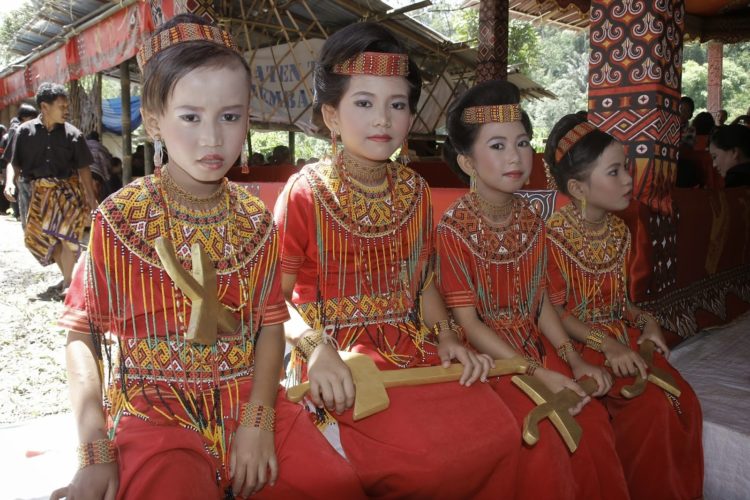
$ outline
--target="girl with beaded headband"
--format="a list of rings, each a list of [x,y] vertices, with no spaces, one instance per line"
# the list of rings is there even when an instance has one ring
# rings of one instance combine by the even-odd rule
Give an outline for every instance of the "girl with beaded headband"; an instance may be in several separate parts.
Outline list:
[[[559,189],[573,200],[547,221],[548,269],[550,298],[561,318],[566,331],[586,361],[599,366],[609,366],[617,379],[603,400],[611,418],[617,447],[632,498],[658,498],[691,499],[702,497],[703,466],[701,436],[702,421],[700,404],[689,385],[667,361],[669,351],[656,318],[631,303],[628,296],[627,275],[631,241],[629,230],[624,221],[611,212],[625,210],[631,202],[633,183],[626,169],[624,149],[613,137],[575,115],[566,115],[553,127],[546,146],[545,157]],[[635,375],[645,377],[650,368],[638,352],[643,341],[651,341],[646,347],[655,346],[652,366],[671,373],[682,394],[677,398],[649,382],[644,393],[630,400],[620,394],[624,386],[633,384]]]
[[[579,394],[583,400],[573,411],[584,431],[578,449],[571,455],[549,421],[540,423],[540,440],[533,447],[523,446],[516,475],[518,498],[628,498],[627,489],[620,464],[614,449],[614,438],[604,409],[596,400],[592,401],[571,377],[593,376],[599,387],[594,396],[604,394],[611,385],[611,377],[603,370],[586,363],[573,349],[546,294],[545,266],[546,258],[544,222],[517,193],[532,173],[531,122],[519,106],[520,93],[513,84],[503,81],[491,81],[475,85],[450,105],[447,116],[448,137],[443,148],[444,157],[454,171],[471,186],[470,192],[457,199],[441,218],[437,228],[437,261],[438,285],[453,316],[466,332],[472,347],[496,360],[521,356],[528,360],[530,368],[527,373],[538,379],[552,392],[569,389]],[[535,404],[506,377],[490,379],[490,385],[513,412],[520,426]]]
[[[309,378],[311,389],[308,404],[316,414],[322,431],[356,469],[368,495],[419,498],[461,498],[512,495],[520,435],[507,408],[485,384],[472,384],[485,376],[491,360],[473,354],[462,345],[434,285],[430,263],[432,224],[430,192],[424,180],[410,169],[389,159],[407,136],[420,94],[420,71],[390,31],[375,23],[360,23],[343,29],[326,40],[315,68],[315,102],[334,138],[344,144],[330,160],[307,166],[290,179],[277,202],[275,214],[282,240],[282,285],[296,323],[287,329],[288,339],[293,345],[291,378]],[[460,382],[389,389],[390,406],[383,412],[355,422],[351,412],[356,390],[349,370],[336,349],[361,353],[372,358],[380,370],[395,370],[423,365],[448,365],[453,358],[465,364]]]
[[[364,497],[352,468],[327,444],[301,406],[287,402],[279,383],[284,347],[283,323],[288,317],[277,268],[278,238],[272,215],[256,197],[223,177],[240,155],[249,123],[250,70],[229,34],[195,16],[181,15],[162,26],[137,56],[143,72],[143,118],[148,135],[165,143],[171,160],[154,174],[135,181],[106,199],[94,215],[89,250],[78,267],[60,323],[69,330],[67,352],[72,401],[78,424],[81,466],[69,486],[53,493],[53,498],[169,498],[303,497],[307,498]],[[101,388],[106,385],[103,405]]]

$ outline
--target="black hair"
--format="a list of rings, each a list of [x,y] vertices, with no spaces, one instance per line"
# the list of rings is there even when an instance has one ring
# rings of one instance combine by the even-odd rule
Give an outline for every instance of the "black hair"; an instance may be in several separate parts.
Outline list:
[[[29,104],[24,103],[19,106],[16,115],[19,121],[23,121],[26,119],[31,118],[31,119],[35,118],[39,115],[39,111],[33,106]]]
[[[750,128],[738,124],[720,126],[716,128],[710,140],[710,143],[722,150],[730,150],[738,147],[742,155],[746,158],[750,158]]]
[[[51,103],[61,97],[68,99],[68,94],[64,86],[60,84],[48,82],[42,82],[37,89],[36,98],[37,105],[41,106],[42,103]]]
[[[458,154],[470,155],[482,124],[467,124],[461,119],[464,109],[475,106],[483,106],[516,104],[520,103],[520,91],[515,85],[506,81],[497,80],[480,83],[474,86],[452,102],[447,111],[446,125],[448,136],[443,145],[443,158],[457,176],[468,185],[469,177],[458,165]],[[531,137],[533,132],[530,120],[526,113],[522,113],[521,121],[527,134]]]
[[[314,70],[314,109],[318,113],[324,103],[337,107],[349,84],[350,76],[333,73],[332,69],[334,65],[341,63],[363,52],[373,52],[407,54],[405,46],[387,29],[381,25],[373,22],[364,22],[350,25],[336,32],[327,39],[322,48]],[[421,92],[422,80],[420,71],[413,59],[409,56],[407,81],[409,85],[408,103],[411,114],[416,113],[418,103]]]
[[[694,101],[691,97],[687,96],[682,96],[680,99],[679,103],[680,105],[684,104],[688,104],[690,106],[691,112],[691,117],[696,106],[695,105]]]
[[[696,135],[710,135],[716,125],[713,116],[708,112],[700,112],[693,118],[692,125],[695,129]]]
[[[556,183],[559,190],[565,194],[570,195],[567,184],[570,179],[575,179],[581,181],[587,180],[594,164],[608,146],[617,142],[615,138],[609,134],[598,129],[587,134],[576,142],[562,157],[559,162],[555,160],[558,144],[562,138],[577,125],[587,121],[574,114],[568,114],[561,118],[554,126],[548,138],[545,149],[544,158]]]
[[[250,84],[251,70],[246,60],[241,54],[230,48],[213,42],[202,40],[191,41],[179,43],[163,49],[151,57],[142,69],[143,74],[142,103],[143,109],[161,116],[175,86],[180,79],[193,70],[206,67],[217,68],[240,66],[246,70],[248,79],[248,96],[250,92]],[[169,29],[179,24],[190,23],[210,26],[211,24],[201,17],[191,14],[179,14],[159,27],[153,35]]]
[[[733,120],[731,124],[733,125],[737,124],[739,125],[750,126],[750,115],[740,115]]]
[[[99,133],[96,131],[91,131],[86,137],[86,139],[91,140],[99,141],[100,139]]]

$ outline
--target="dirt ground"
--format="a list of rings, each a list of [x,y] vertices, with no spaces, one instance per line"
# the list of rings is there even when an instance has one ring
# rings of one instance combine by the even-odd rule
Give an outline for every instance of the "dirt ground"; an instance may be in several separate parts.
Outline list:
[[[47,298],[46,289],[62,280],[57,266],[42,267],[24,246],[21,225],[13,218],[3,214],[0,218],[0,320],[0,424],[16,423],[41,416],[61,413],[69,409],[64,363],[65,332],[54,324],[62,309],[62,302]]]

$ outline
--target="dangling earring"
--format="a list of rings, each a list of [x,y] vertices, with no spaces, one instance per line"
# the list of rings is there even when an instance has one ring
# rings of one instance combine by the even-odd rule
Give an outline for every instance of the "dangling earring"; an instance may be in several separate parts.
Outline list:
[[[586,222],[586,212],[587,202],[585,196],[581,201],[581,216],[584,222],[585,220]]]
[[[471,193],[475,193],[476,191],[476,177],[475,172],[472,172],[471,176],[470,174],[470,191]]]
[[[401,164],[406,165],[408,164],[410,160],[408,144],[408,138],[405,138],[403,142],[399,156],[399,160]]]
[[[247,143],[244,143],[241,152],[240,160],[241,170],[241,174],[249,174],[248,153]]]
[[[332,160],[336,158],[338,153],[337,148],[337,135],[336,131],[332,129],[331,132],[331,144]]]
[[[161,140],[160,136],[156,135],[154,139],[154,151],[153,164],[155,169],[161,168],[163,164],[163,144]]]

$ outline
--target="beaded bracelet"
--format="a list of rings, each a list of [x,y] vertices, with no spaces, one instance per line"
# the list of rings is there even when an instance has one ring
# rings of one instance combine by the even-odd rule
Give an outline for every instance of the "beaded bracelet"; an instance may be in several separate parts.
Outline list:
[[[247,427],[259,428],[262,430],[273,432],[275,428],[275,412],[274,408],[255,402],[252,402],[242,405],[240,419],[240,426]]]
[[[116,450],[113,442],[108,439],[101,439],[91,442],[78,444],[77,451],[79,470],[90,465],[111,463],[116,461]]]
[[[303,336],[298,342],[296,346],[297,350],[302,354],[302,356],[305,360],[309,360],[309,359],[316,347],[323,343],[322,337],[322,333],[317,331],[310,334]]]
[[[452,319],[447,320],[442,320],[438,321],[434,324],[432,329],[435,336],[438,340],[442,331],[452,331],[458,337],[459,341],[463,342],[464,333],[462,328]]]
[[[598,352],[602,352],[603,343],[605,335],[603,331],[596,328],[591,328],[587,337],[586,338],[586,346]]]
[[[567,340],[561,344],[556,350],[558,355],[564,362],[569,363],[568,354],[570,352],[574,352],[575,350],[574,346],[571,340]]]
[[[525,375],[533,376],[536,370],[541,367],[541,364],[535,359],[530,356],[525,356],[525,360],[527,361],[527,366],[525,371]]]
[[[654,317],[654,316],[646,312],[642,312],[637,315],[633,324],[636,328],[642,331],[647,324],[649,320],[653,320],[653,321],[658,323]]]

